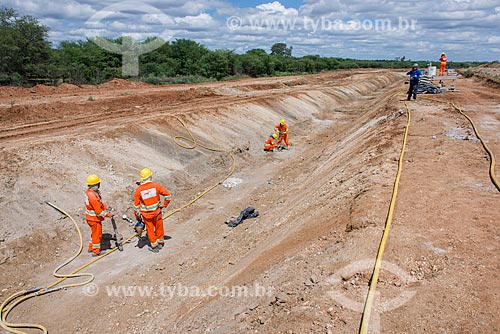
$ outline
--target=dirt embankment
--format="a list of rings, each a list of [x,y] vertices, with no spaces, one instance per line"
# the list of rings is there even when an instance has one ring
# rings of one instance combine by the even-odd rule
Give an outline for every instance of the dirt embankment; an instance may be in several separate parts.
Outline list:
[[[477,81],[482,83],[489,87],[496,88],[500,88],[500,63],[490,63],[466,70],[461,72],[467,77],[474,77]]]
[[[19,98],[18,112],[8,112],[9,106],[2,106],[1,116],[12,121],[12,127],[4,126],[0,133],[3,189],[0,196],[4,210],[0,212],[3,260],[2,269],[11,274],[0,279],[3,297],[22,287],[47,283],[51,268],[75,248],[75,236],[68,222],[42,204],[47,199],[59,204],[76,217],[84,232],[82,197],[86,174],[100,174],[104,199],[120,212],[131,213],[131,197],[138,172],[144,165],[154,169],[156,181],[164,184],[175,196],[170,208],[177,208],[227,173],[231,162],[227,154],[181,149],[173,143],[172,136],[186,134],[173,116],[183,117],[196,138],[207,145],[229,149],[237,156],[237,171],[233,176],[242,182],[232,189],[219,188],[166,222],[167,248],[155,255],[132,245],[88,269],[96,274],[97,296],[91,297],[78,288],[30,301],[15,311],[11,320],[42,322],[55,333],[144,332],[195,333],[306,333],[355,332],[360,316],[329,294],[335,288],[361,303],[370,270],[359,270],[345,277],[337,288],[328,280],[343,267],[358,260],[374,259],[391,192],[405,119],[401,103],[394,95],[402,81],[399,75],[384,71],[335,72],[306,77],[261,79],[181,87],[145,88],[106,91],[93,101],[81,100],[88,94]],[[444,107],[423,101],[411,107],[416,115],[409,142],[409,178],[402,178],[403,203],[395,215],[400,234],[394,240],[388,258],[415,279],[410,285],[384,270],[380,290],[392,297],[408,289],[416,290],[416,297],[405,307],[381,316],[383,332],[437,333],[484,326],[494,329],[498,302],[484,295],[494,279],[476,280],[492,272],[493,257],[478,263],[477,272],[467,269],[467,276],[482,292],[473,298],[486,304],[468,303],[470,285],[458,286],[462,264],[473,265],[467,254],[479,254],[472,241],[483,243],[489,252],[498,247],[485,231],[500,235],[490,220],[495,215],[478,212],[482,205],[494,206],[486,175],[475,187],[485,168],[477,142],[460,141],[445,135],[468,126]],[[172,297],[159,293],[162,286],[207,289],[211,287],[263,287],[266,295],[235,298],[223,296],[185,297],[178,291]],[[272,154],[262,153],[262,144],[282,116],[290,124],[293,150]],[[258,209],[262,216],[231,230],[223,222],[250,204]],[[120,286],[150,287],[155,291],[149,296],[108,295],[110,287]],[[465,242],[459,227],[470,218],[479,223],[470,242]],[[495,117],[485,112],[481,117],[490,117],[489,139],[500,127]],[[454,315],[459,308],[470,316],[470,321],[455,322]],[[439,309],[445,318],[434,322],[421,308],[436,315]],[[471,215],[460,206],[470,196]],[[489,103],[495,98],[483,92],[481,98]],[[120,229],[128,236],[130,228],[121,224]],[[456,95],[457,100],[469,100],[471,96]],[[432,219],[437,212],[441,218],[437,223]],[[455,197],[447,189],[463,194]],[[454,296],[456,301],[447,301],[446,296]],[[446,232],[449,225],[456,234]]]

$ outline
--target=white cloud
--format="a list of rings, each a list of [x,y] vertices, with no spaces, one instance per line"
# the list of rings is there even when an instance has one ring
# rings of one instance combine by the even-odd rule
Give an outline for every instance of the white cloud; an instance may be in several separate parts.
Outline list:
[[[107,37],[117,37],[123,34],[146,37],[161,33],[168,29],[180,38],[191,38],[212,48],[228,48],[243,52],[253,48],[264,48],[268,50],[273,43],[284,42],[294,46],[295,55],[318,54],[332,56],[386,59],[403,56],[413,59],[434,59],[444,48],[448,50],[450,59],[456,60],[479,59],[498,59],[499,38],[500,12],[498,0],[443,0],[438,2],[429,0],[411,1],[337,0],[303,0],[303,5],[298,8],[288,8],[278,1],[272,1],[250,8],[240,8],[231,0],[140,0],[143,5],[153,6],[159,11],[147,13],[117,10],[100,22],[92,24],[85,23],[91,16],[112,4],[123,3],[117,0],[1,0],[3,6],[16,8],[21,14],[29,14],[37,17],[50,28],[50,39],[55,41],[83,39],[91,32]],[[385,30],[381,29],[357,29],[358,21],[390,20],[394,27],[398,26],[400,18],[406,20],[417,20],[416,30],[400,29]],[[227,17],[236,15],[242,19],[241,29],[230,30],[226,25]],[[335,29],[330,29],[322,24],[341,20],[342,24]],[[257,22],[260,27],[251,27],[250,22]]]
[[[40,18],[44,18],[48,17],[56,19],[79,19],[87,17],[93,14],[96,11],[90,5],[71,0],[3,0],[2,6],[16,9],[22,14],[28,14]]]
[[[216,23],[213,19],[212,16],[206,13],[202,13],[196,16],[188,16],[177,18],[175,20],[177,24],[181,27],[185,29],[193,29],[200,30],[213,28]]]
[[[266,12],[272,14],[293,15],[298,15],[298,10],[297,10],[293,8],[287,8],[277,1],[273,2],[259,5],[256,8],[264,12]]]
[[[495,44],[500,45],[500,36],[491,36],[487,38],[487,42],[491,44]]]

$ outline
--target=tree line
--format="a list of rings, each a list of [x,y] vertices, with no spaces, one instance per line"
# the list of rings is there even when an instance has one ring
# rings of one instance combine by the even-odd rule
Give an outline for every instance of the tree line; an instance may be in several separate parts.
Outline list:
[[[231,50],[211,50],[199,43],[186,39],[179,39],[166,43],[156,50],[139,57],[140,75],[136,79],[154,84],[173,83],[187,83],[217,80],[229,80],[234,78],[272,76],[313,73],[329,70],[367,68],[409,68],[414,62],[401,57],[395,60],[360,60],[312,55],[301,57],[292,57],[293,48],[283,43],[273,44],[270,54],[262,49],[254,49],[240,55]],[[51,82],[62,81],[74,84],[98,84],[116,78],[122,78],[122,60],[121,55],[108,52],[90,40],[70,41],[61,42],[57,47],[53,47],[48,38],[49,29],[39,23],[37,19],[29,15],[21,16],[13,9],[3,8],[0,11],[0,85],[28,85],[41,81]],[[472,67],[480,64],[475,62],[449,63],[456,68]],[[112,41],[121,45],[121,38]],[[426,63],[420,62],[422,66]]]

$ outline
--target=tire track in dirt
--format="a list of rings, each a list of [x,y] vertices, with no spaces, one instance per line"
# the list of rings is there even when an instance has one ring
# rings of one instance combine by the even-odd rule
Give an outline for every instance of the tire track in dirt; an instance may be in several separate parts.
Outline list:
[[[97,126],[118,127],[137,122],[149,121],[161,116],[196,112],[203,109],[215,109],[223,107],[229,107],[235,104],[246,104],[254,102],[259,102],[271,98],[273,99],[280,95],[285,96],[292,94],[292,92],[288,90],[269,91],[260,92],[255,96],[213,96],[197,98],[184,101],[178,101],[170,102],[168,107],[153,108],[146,105],[142,108],[130,108],[113,110],[102,112],[94,112],[90,111],[86,115],[73,117],[69,119],[48,121],[22,125],[9,128],[0,128],[0,143],[16,139],[29,140],[31,135],[36,136],[38,140],[43,136],[51,136],[63,134],[69,132],[75,133],[78,131],[89,131]],[[317,85],[295,88],[294,91],[302,93],[313,90],[320,90],[331,86]],[[65,118],[68,115],[63,114]]]

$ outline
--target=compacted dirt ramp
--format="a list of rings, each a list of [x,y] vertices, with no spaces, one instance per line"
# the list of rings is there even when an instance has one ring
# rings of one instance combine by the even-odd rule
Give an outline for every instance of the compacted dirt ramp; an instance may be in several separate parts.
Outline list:
[[[87,243],[89,230],[84,220],[83,196],[87,174],[99,174],[103,198],[120,214],[132,216],[132,198],[139,172],[144,166],[153,169],[155,179],[174,194],[167,213],[185,205],[215,184],[215,188],[201,199],[165,220],[167,235],[166,247],[155,255],[134,238],[119,252],[114,252],[85,269],[96,276],[91,284],[31,298],[12,310],[7,321],[43,324],[52,333],[358,333],[363,307],[393,189],[408,114],[403,102],[404,75],[393,71],[360,70],[291,77],[241,80],[234,82],[158,87],[118,80],[96,87],[63,86],[55,88],[40,86],[29,89],[0,88],[0,158],[1,170],[0,281],[2,301],[17,291],[53,282],[52,270],[79,249],[79,240],[71,221],[44,203],[49,200],[75,217]],[[448,104],[423,98],[407,104],[412,117],[392,226],[377,287],[379,293],[370,321],[372,333],[494,333],[500,331],[499,272],[499,194],[488,174],[490,160],[467,120]],[[459,91],[437,97],[443,102],[456,102],[471,116],[493,152],[500,156],[500,103],[497,89],[469,79],[459,79]],[[265,154],[262,145],[282,117],[290,127],[291,150]],[[261,214],[232,229],[223,223],[250,205]],[[174,136],[189,137],[188,129],[200,145],[189,151],[176,144]],[[84,253],[64,270],[70,271],[88,262],[91,257]],[[118,227],[126,239],[134,233],[129,224],[120,221]],[[113,233],[110,222],[104,222],[105,236]],[[217,184],[233,171],[233,156],[237,164],[227,183]],[[212,152],[201,146],[221,149]]]

